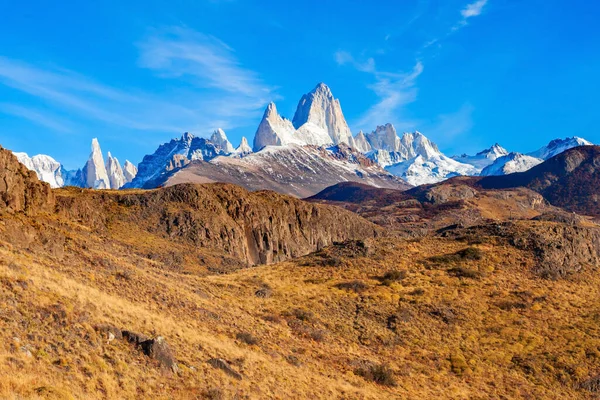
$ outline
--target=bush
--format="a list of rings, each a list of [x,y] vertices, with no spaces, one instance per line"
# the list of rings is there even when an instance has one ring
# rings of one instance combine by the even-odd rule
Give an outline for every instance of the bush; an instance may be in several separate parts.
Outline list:
[[[358,280],[354,280],[354,281],[345,282],[334,285],[339,289],[354,291],[355,293],[359,293],[363,292],[368,289],[368,285],[362,281]]]
[[[383,364],[367,363],[361,366],[354,371],[356,375],[363,377],[366,380],[376,383],[380,385],[389,386],[396,386],[397,384],[396,380],[395,380],[393,371],[386,365]]]
[[[259,343],[259,340],[254,336],[250,333],[246,332],[241,332],[236,335],[237,339],[249,345],[255,345]]]
[[[406,278],[407,274],[407,271],[403,270],[390,270],[385,273],[380,279],[383,285],[389,286],[394,282],[400,281]]]
[[[474,279],[478,279],[482,277],[480,272],[476,270],[463,267],[453,267],[455,268],[450,268],[447,272],[451,275],[457,277]]]
[[[302,309],[296,309],[292,310],[292,315],[299,320],[304,321],[310,321],[315,318],[314,317],[314,313],[310,311]]]
[[[446,264],[454,262],[467,261],[472,261],[481,260],[483,257],[483,251],[477,248],[473,247],[468,247],[452,254],[447,254],[438,256],[430,257],[429,261],[442,264]]]

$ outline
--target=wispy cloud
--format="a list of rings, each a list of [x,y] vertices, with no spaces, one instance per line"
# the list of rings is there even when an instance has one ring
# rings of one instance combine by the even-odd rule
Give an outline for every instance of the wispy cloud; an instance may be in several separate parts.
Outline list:
[[[354,66],[358,70],[364,72],[375,72],[375,62],[373,58],[369,58],[362,62],[358,62],[350,52],[340,50],[335,53],[334,57],[338,65],[343,65],[350,64]]]
[[[486,4],[488,0],[479,0],[469,4],[462,10],[461,11],[461,15],[466,19],[473,17],[478,16],[482,13],[483,8]]]
[[[0,113],[2,113],[19,117],[26,119],[36,124],[56,131],[68,133],[73,131],[68,126],[53,116],[49,116],[43,113],[30,108],[20,106],[15,104],[5,103],[0,103]]]
[[[456,31],[468,24],[468,20],[474,17],[476,17],[482,14],[484,6],[487,4],[488,0],[478,0],[474,2],[466,5],[466,7],[462,9],[460,13],[463,18],[455,25],[454,25],[450,32]]]
[[[167,91],[160,94],[134,88],[116,88],[91,79],[83,75],[62,68],[33,65],[5,57],[0,57],[0,84],[26,94],[44,105],[41,109],[49,111],[36,111],[19,104],[5,105],[0,110],[5,113],[28,119],[53,130],[64,130],[64,123],[54,122],[53,114],[68,115],[73,122],[85,127],[85,121],[101,122],[107,126],[143,131],[178,133],[189,130],[203,135],[218,127],[226,129],[246,125],[250,119],[260,115],[262,108],[269,100],[276,97],[275,89],[264,84],[255,72],[242,67],[234,55],[234,50],[217,38],[181,28],[172,28],[167,30],[157,31],[138,44],[140,51],[140,66],[154,71],[157,79],[172,79],[177,81]]]
[[[255,72],[243,67],[236,58],[233,49],[216,37],[200,33],[186,28],[176,27],[158,31],[139,44],[141,52],[140,59],[140,66],[156,71],[160,76],[171,78],[183,78],[200,87],[215,88],[226,92],[240,94],[251,97],[267,96],[274,90],[262,82]]]
[[[389,122],[400,124],[399,128],[406,125],[407,121],[399,121],[402,107],[416,100],[418,90],[416,86],[417,79],[422,72],[424,67],[422,61],[417,61],[411,71],[407,72],[390,72],[379,70],[373,58],[368,58],[364,60],[360,60],[355,57],[349,52],[340,50],[334,53],[334,58],[339,66],[350,65],[359,71],[372,74],[375,82],[367,86],[378,96],[378,101],[372,106],[358,119],[354,125],[361,129],[366,130],[372,129],[378,125]]]
[[[388,72],[374,71],[375,82],[369,86],[379,98],[378,102],[371,106],[363,116],[357,121],[357,125],[362,129],[371,129],[377,125],[389,122],[394,122],[397,126],[397,128],[402,129],[413,124],[406,120],[402,120],[402,108],[416,100],[418,91],[416,85],[417,79],[423,71],[424,67],[421,61],[417,61],[413,68],[410,72],[402,72],[396,73]]]

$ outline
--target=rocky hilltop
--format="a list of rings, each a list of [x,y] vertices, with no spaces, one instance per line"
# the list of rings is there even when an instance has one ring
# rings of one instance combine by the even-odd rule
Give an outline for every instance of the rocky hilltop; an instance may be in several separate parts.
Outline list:
[[[41,212],[47,212],[53,210],[54,204],[54,197],[49,184],[39,181],[35,172],[30,170],[18,161],[17,157],[7,150],[0,147],[0,213],[5,211],[12,212],[24,212],[28,214],[35,214]]]
[[[335,242],[350,239],[361,239],[374,237],[382,233],[379,228],[354,214],[334,207],[318,205],[268,191],[250,192],[234,185],[222,184],[184,184],[146,192],[95,193],[90,191],[79,193],[73,189],[57,192],[59,214],[68,219],[85,221],[101,231],[116,232],[115,224],[121,229],[140,230],[180,243],[219,250],[250,264],[262,264],[276,262],[303,255],[320,249]]]

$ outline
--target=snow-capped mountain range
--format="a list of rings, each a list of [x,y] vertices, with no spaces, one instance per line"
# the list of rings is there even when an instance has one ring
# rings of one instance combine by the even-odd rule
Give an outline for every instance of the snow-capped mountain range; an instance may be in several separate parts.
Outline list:
[[[363,181],[370,177],[370,184],[393,186],[385,176],[397,176],[412,185],[431,184],[459,175],[500,175],[524,171],[572,147],[593,144],[579,137],[552,140],[548,145],[528,154],[510,153],[497,143],[475,155],[447,156],[441,152],[436,144],[418,131],[398,134],[392,124],[388,123],[377,127],[369,133],[359,132],[353,136],[344,116],[339,102],[325,84],[321,83],[310,92],[302,96],[292,120],[281,117],[274,102],[268,104],[255,133],[252,148],[245,136],[237,148],[230,143],[225,132],[219,128],[207,139],[187,133],[162,145],[152,154],[145,156],[137,168],[127,160],[123,166],[109,152],[105,161],[97,139],[92,140],[92,151],[84,167],[75,171],[67,171],[52,157],[44,155],[30,157],[23,153],[14,153],[21,162],[54,188],[69,185],[99,189],[114,189],[166,184],[176,181],[181,182],[184,176],[191,181],[214,181],[216,176],[228,181],[229,175],[239,175],[240,184],[251,175],[256,187],[261,180],[256,178],[257,165],[261,168],[270,185],[277,188],[281,185],[289,187],[307,184],[302,175],[327,170],[326,177],[312,182],[316,190],[318,185],[348,180]],[[295,179],[282,173],[285,169],[300,175]],[[300,194],[305,192],[297,189],[289,193]],[[196,175],[193,179],[190,174],[193,169]],[[269,171],[269,163],[276,166]],[[179,178],[171,179],[175,173]]]

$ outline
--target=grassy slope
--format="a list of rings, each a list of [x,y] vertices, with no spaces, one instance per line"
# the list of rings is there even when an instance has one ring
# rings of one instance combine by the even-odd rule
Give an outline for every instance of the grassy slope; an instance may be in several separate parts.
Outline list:
[[[220,398],[353,398],[587,398],[592,394],[577,388],[579,383],[600,371],[599,278],[590,270],[568,280],[545,281],[529,272],[534,262],[531,255],[487,239],[475,246],[463,241],[427,238],[416,241],[389,238],[370,242],[368,255],[339,246],[293,261],[241,270],[227,275],[211,275],[207,269],[181,268],[169,262],[169,246],[153,236],[136,235],[127,242],[91,233],[87,227],[51,217],[40,217],[34,221],[21,216],[4,216],[0,225],[0,377],[0,397],[81,398]],[[177,376],[165,372],[133,347],[118,339],[110,343],[93,328],[100,324],[108,324],[150,335],[163,335],[175,352],[181,371]],[[355,374],[363,360],[389,365],[397,386],[376,385]],[[238,381],[206,363],[212,356],[225,359],[244,376]],[[442,257],[468,247],[475,247],[483,254],[480,260],[460,256]],[[406,278],[384,284],[377,278],[391,270],[406,270]],[[357,280],[367,285],[357,292],[336,285]],[[259,343],[250,345],[235,337],[242,332],[252,333]],[[267,298],[255,296],[257,290],[268,286],[273,293]],[[154,253],[150,259],[137,249],[143,246]],[[218,261],[218,255],[207,253],[207,260]]]

